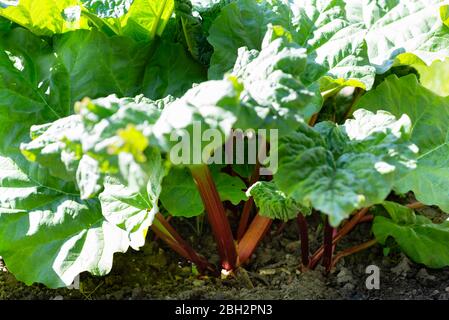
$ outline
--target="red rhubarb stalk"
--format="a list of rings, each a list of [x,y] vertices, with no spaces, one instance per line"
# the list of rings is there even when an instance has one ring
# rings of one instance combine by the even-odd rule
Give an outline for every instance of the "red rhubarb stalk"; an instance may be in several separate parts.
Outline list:
[[[300,237],[301,245],[301,262],[303,266],[308,266],[309,262],[309,246],[308,231],[308,227],[306,219],[301,213],[299,213],[297,219],[298,228]]]
[[[331,267],[334,246],[333,243],[334,228],[329,224],[328,218],[327,217],[325,223],[324,227],[323,252],[323,260],[322,265],[327,269],[325,270],[329,271]]]
[[[158,213],[155,217],[152,227],[153,232],[169,246],[179,254],[188,260],[192,262],[197,265],[198,269],[203,273],[207,270],[214,272],[214,268],[205,258],[200,256],[176,231],[167,221],[162,214]]]
[[[241,265],[248,261],[260,242],[263,238],[269,229],[272,223],[271,219],[261,216],[258,213],[254,218],[250,226],[240,242],[238,244],[238,250],[239,264]]]
[[[228,219],[226,215],[224,207],[221,201],[217,190],[210,171],[207,165],[196,165],[190,167],[194,179],[204,204],[210,225],[216,241],[223,269],[228,270],[226,271],[232,270],[236,267],[237,257],[237,253],[232,233]]]

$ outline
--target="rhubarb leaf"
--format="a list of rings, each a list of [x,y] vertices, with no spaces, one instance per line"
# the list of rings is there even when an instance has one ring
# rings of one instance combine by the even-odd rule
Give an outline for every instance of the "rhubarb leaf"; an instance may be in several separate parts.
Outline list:
[[[441,268],[449,265],[449,248],[447,244],[449,240],[449,222],[447,221],[440,224],[436,224],[426,217],[415,214],[412,209],[407,208],[397,204],[388,204],[384,205],[392,219],[386,217],[378,216],[374,219],[373,226],[373,232],[376,238],[381,244],[385,244],[389,237],[394,238],[405,254],[409,256],[414,262],[423,264],[432,268]]]
[[[170,95],[176,97],[180,97],[195,84],[205,81],[207,76],[207,72],[204,66],[197,62],[186,52],[181,44],[164,42],[159,45],[145,69],[145,73],[143,83],[143,92],[145,96],[154,99],[160,99]]]
[[[260,50],[263,38],[267,30],[268,23],[279,24],[285,18],[274,13],[271,5],[268,1],[238,0],[223,7],[220,13],[210,27],[208,40],[214,48],[214,52],[211,59],[211,65],[209,71],[209,79],[221,79],[225,73],[231,70],[237,58],[239,47],[246,47],[251,50],[252,49]]]
[[[365,110],[358,110],[354,115],[354,119],[347,120],[345,124],[341,126],[328,122],[321,122],[314,129],[302,123],[298,130],[292,134],[281,138],[279,150],[279,168],[274,178],[278,188],[287,195],[303,205],[312,207],[328,215],[331,225],[336,227],[356,209],[382,202],[392,189],[394,181],[415,167],[415,157],[416,147],[408,141],[410,134],[411,126],[410,119],[405,115],[398,120],[389,113],[381,111],[375,114]]]
[[[437,60],[429,66],[422,64],[417,64],[412,67],[416,68],[419,73],[419,78],[420,82],[423,86],[439,95],[444,96],[449,96],[449,83],[447,80],[447,76],[449,73],[449,58],[443,61]]]
[[[72,101],[72,105],[76,102],[86,97],[95,98],[108,96],[109,94],[114,93],[120,97],[125,97],[134,96],[140,93],[142,72],[146,63],[146,57],[149,52],[147,45],[142,45],[126,37],[108,37],[100,32],[96,31],[79,30],[74,32],[67,33],[56,37],[54,45],[56,55],[58,56],[70,75],[70,86]],[[98,60],[98,53],[101,52],[101,60]]]
[[[167,105],[163,110],[158,120],[152,129],[152,135],[151,144],[159,146],[163,151],[169,153],[170,160],[175,164],[200,164],[208,161],[210,155],[224,144],[238,118],[241,109],[240,102],[240,94],[243,86],[232,76],[224,80],[204,82],[192,88],[181,98]],[[211,137],[206,136],[212,132],[207,129],[215,129]]]
[[[160,197],[161,202],[165,209],[173,216],[192,217],[200,215],[204,212],[204,206],[200,194],[191,174],[187,167],[179,167],[173,166],[164,179],[162,185],[162,191]],[[212,175],[218,192],[220,196],[221,201],[229,201],[233,204],[236,205],[247,198],[243,190],[246,189],[246,185],[239,177],[231,176],[225,173],[219,171],[217,167],[212,167]]]
[[[144,245],[148,229],[152,224],[155,216],[159,211],[158,202],[161,189],[161,183],[164,171],[160,163],[158,167],[153,167],[153,173],[146,190],[140,191],[132,191],[118,181],[120,180],[109,177],[105,179],[104,190],[99,196],[103,215],[107,220],[125,231],[129,239],[129,244],[133,249],[137,250]]]
[[[83,28],[87,28],[87,21],[81,18],[81,11],[78,0],[22,0],[18,1],[7,1],[6,5],[0,5],[0,16],[8,19],[28,29],[37,35],[48,36],[59,33],[63,33],[68,31]]]
[[[71,186],[51,177],[46,171],[34,164],[28,164],[20,155],[14,156],[8,153],[8,157],[0,156],[0,239],[0,253],[10,270],[16,278],[30,285],[36,282],[42,283],[51,288],[69,286],[79,273],[86,271],[96,275],[106,275],[111,269],[114,252],[125,252],[128,247],[127,234],[113,224],[105,220],[102,214],[100,205],[97,200],[81,201]]]
[[[274,182],[259,181],[252,185],[247,191],[247,197],[252,196],[256,205],[259,209],[259,215],[273,219],[279,219],[285,221],[296,218],[298,214],[303,214],[305,215],[310,214],[311,210],[297,202],[293,198],[289,197],[284,193],[278,189]]]
[[[305,49],[301,48],[296,44],[288,41],[284,36],[270,41],[274,32],[271,28],[267,33],[260,53],[254,50],[250,51],[245,48],[239,49],[239,55],[233,73],[242,81],[244,88],[242,95],[243,106],[242,113],[248,113],[239,119],[238,127],[243,128],[279,129],[281,134],[295,129],[300,121],[307,121],[321,108],[322,100],[318,85],[305,86],[301,80],[301,76],[305,71],[307,60],[307,55]],[[251,122],[246,124],[241,122],[247,119]]]
[[[112,0],[107,1],[101,0],[81,0],[83,6],[94,13],[101,18],[118,18],[126,14],[129,10],[131,5],[133,4],[134,0]]]
[[[417,169],[411,172],[403,178],[395,182],[395,187],[402,193],[412,190],[418,200],[429,205],[436,205],[449,212],[449,190],[447,186],[449,182],[449,101],[449,97],[442,97],[423,87],[413,74],[399,78],[393,76],[389,77],[373,91],[367,93],[357,104],[357,108],[362,108],[374,111],[380,109],[390,112],[396,116],[407,114],[412,121],[413,125],[411,139],[420,149]]]
[[[32,126],[31,131],[32,142],[21,144],[22,153],[31,161],[35,161],[44,166],[49,168],[53,175],[69,181],[76,180],[83,199],[91,198],[97,195],[102,189],[103,178],[107,175],[117,176],[132,192],[146,193],[149,181],[158,181],[152,177],[154,170],[160,167],[160,154],[158,150],[148,147],[148,139],[142,134],[157,120],[164,105],[173,99],[169,97],[164,100],[154,101],[141,97],[120,99],[113,95],[108,97],[94,100],[86,99],[76,105],[78,114],[57,120],[53,123],[40,126]]]

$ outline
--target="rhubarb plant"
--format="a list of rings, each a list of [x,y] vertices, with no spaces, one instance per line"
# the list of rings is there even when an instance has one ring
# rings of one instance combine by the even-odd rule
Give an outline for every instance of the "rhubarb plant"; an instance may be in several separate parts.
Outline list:
[[[197,266],[200,273],[229,274],[251,263],[251,256],[277,219],[285,223],[296,219],[301,246],[301,269],[315,268],[320,259],[328,271],[344,256],[377,244],[388,246],[391,239],[414,261],[434,268],[449,266],[449,223],[437,223],[420,214],[419,208],[428,204],[449,212],[447,186],[449,178],[449,103],[444,71],[449,65],[449,28],[447,16],[449,4],[444,1],[282,0],[128,0],[124,1],[50,0],[0,1],[0,250],[9,271],[26,284],[41,283],[53,288],[68,286],[82,271],[104,276],[112,269],[114,253],[140,249],[148,240],[149,231],[184,258]],[[221,263],[215,266],[169,223],[169,219],[199,219],[207,217]],[[335,254],[337,242],[362,222],[371,222],[373,240]],[[308,218],[312,215],[320,217],[324,227],[323,246],[310,254]],[[408,203],[396,199],[408,192],[420,202]]]

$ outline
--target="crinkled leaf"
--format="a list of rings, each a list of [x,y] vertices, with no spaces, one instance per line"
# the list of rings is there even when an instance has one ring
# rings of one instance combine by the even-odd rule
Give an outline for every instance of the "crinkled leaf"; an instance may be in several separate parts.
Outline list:
[[[135,0],[82,0],[81,1],[84,7],[93,12],[99,17],[104,18],[117,18],[125,15],[134,1]]]
[[[374,81],[375,71],[382,73],[388,70],[393,64],[398,55],[406,52],[414,55],[429,64],[434,60],[448,56],[449,30],[441,21],[439,11],[441,0],[424,1],[414,0],[405,2],[397,0],[391,1],[338,1],[297,0],[292,8],[297,20],[297,40],[299,44],[305,46],[312,57],[316,68],[309,70],[308,79],[315,80],[320,76],[327,76],[335,79],[338,83],[370,89]]]
[[[155,123],[161,112],[160,108],[172,98],[155,102],[142,97],[120,99],[114,95],[94,100],[85,99],[76,106],[78,114],[55,122],[40,136],[35,135],[34,139],[30,143],[22,145],[22,149],[28,159],[36,161],[45,166],[53,166],[52,170],[56,170],[61,167],[61,175],[70,176],[76,170],[76,179],[83,199],[95,196],[102,189],[102,182],[105,175],[116,175],[133,192],[143,193],[148,186],[149,181],[153,181],[152,175],[154,170],[160,167],[160,152],[154,148],[149,148],[148,140],[144,134],[151,125]],[[45,161],[45,156],[50,156],[51,162]],[[67,124],[59,130],[60,124]]]
[[[379,109],[387,110],[396,116],[407,114],[412,121],[413,125],[411,140],[418,146],[420,150],[417,169],[411,172],[404,178],[395,182],[395,187],[402,193],[412,190],[419,201],[431,205],[439,205],[444,211],[449,211],[449,192],[447,187],[449,183],[449,98],[440,96],[421,86],[413,74],[405,77],[399,78],[392,76],[388,78],[374,90],[366,94],[358,103],[357,107],[375,111]]]
[[[310,119],[312,115],[320,110],[322,102],[321,94],[317,85],[305,86],[300,79],[306,67],[307,57],[305,49],[301,48],[296,44],[289,42],[286,38],[281,37],[269,42],[272,32],[272,28],[266,35],[266,41],[260,53],[253,50],[249,51],[245,48],[239,49],[239,55],[233,73],[242,81],[244,88],[242,99],[245,107],[241,111],[247,115],[239,118],[240,127],[278,129],[283,133],[296,128],[298,122]]]
[[[259,49],[268,23],[282,26],[291,33],[295,42],[307,49],[311,64],[303,78],[306,82],[311,83],[324,76],[323,89],[328,88],[330,84],[356,86],[368,89],[372,87],[376,72],[383,73],[399,60],[401,54],[405,53],[409,56],[414,56],[428,64],[437,59],[443,59],[449,55],[449,28],[444,25],[440,13],[440,7],[443,3],[439,0],[383,1],[308,0],[272,1],[273,5],[268,1],[236,1],[225,7],[212,25],[209,39],[215,50],[212,60],[209,76],[216,79],[229,69],[236,58],[237,48],[246,46],[250,49]]]
[[[252,185],[247,191],[247,196],[252,196],[256,205],[259,209],[259,215],[274,219],[280,219],[286,221],[295,218],[299,214],[310,214],[310,209],[302,205],[278,189],[274,182],[264,182],[259,181]]]
[[[374,114],[365,110],[359,110],[354,115],[354,119],[348,120],[342,127],[329,122],[321,122],[314,129],[302,123],[296,132],[288,136],[281,138],[279,150],[279,168],[274,177],[277,185],[288,196],[304,205],[309,206],[321,211],[329,216],[330,222],[333,226],[338,226],[341,221],[349,216],[353,210],[383,201],[392,189],[394,181],[416,166],[414,159],[417,147],[408,142],[411,125],[409,118],[405,115],[398,120],[387,112],[379,112]]]
[[[394,238],[404,252],[414,261],[425,265],[432,268],[441,268],[449,265],[449,247],[447,244],[449,240],[449,222],[447,221],[440,224],[436,224],[426,217],[414,214],[413,210],[395,204],[394,208],[390,205],[385,206],[392,218],[392,219],[380,216],[375,217],[373,224],[373,232],[376,238],[381,244],[385,244],[386,240],[390,237]]]
[[[231,132],[232,127],[236,123],[240,110],[240,94],[243,87],[233,77],[219,81],[207,81],[191,89],[181,98],[171,103],[165,107],[153,128],[151,143],[157,145],[164,151],[169,153],[169,157],[176,164],[197,164],[204,163],[212,152],[222,146]],[[208,129],[216,129],[213,136],[208,138],[201,138]],[[204,152],[206,156],[202,157]]]
[[[207,34],[205,29],[203,26],[203,22],[201,18],[193,15],[193,10],[192,3],[188,0],[177,0],[175,3],[175,11],[177,23],[178,38],[194,59],[200,62],[204,65],[208,65],[213,51],[212,47],[207,40]]]

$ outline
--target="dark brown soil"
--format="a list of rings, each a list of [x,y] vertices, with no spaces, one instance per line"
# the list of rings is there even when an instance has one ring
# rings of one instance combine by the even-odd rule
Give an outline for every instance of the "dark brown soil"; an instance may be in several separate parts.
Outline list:
[[[140,252],[130,251],[125,254],[116,254],[113,271],[105,277],[96,277],[86,274],[81,275],[80,289],[67,289],[51,290],[39,285],[27,286],[20,283],[0,265],[0,295],[0,299],[449,299],[449,268],[433,270],[411,262],[401,253],[393,248],[388,256],[384,256],[382,247],[377,245],[357,254],[342,259],[330,274],[325,275],[320,267],[313,271],[299,272],[299,244],[295,224],[290,222],[281,234],[276,235],[276,229],[279,225],[273,225],[271,232],[254,254],[250,264],[243,269],[237,271],[235,275],[226,279],[220,279],[209,276],[199,276],[191,266],[158,241],[150,241]],[[337,250],[355,245],[372,238],[369,222],[361,225],[338,245]],[[218,262],[213,240],[210,236],[200,238],[191,238],[200,252],[208,256],[211,261]],[[367,290],[365,283],[368,275],[365,271],[368,265],[377,265],[380,269],[380,289]],[[313,250],[319,246],[321,239],[320,229],[312,222],[310,237]],[[441,213],[431,208],[426,208],[423,213],[437,220],[441,218]],[[191,234],[191,228],[181,221],[177,227],[185,234]]]

